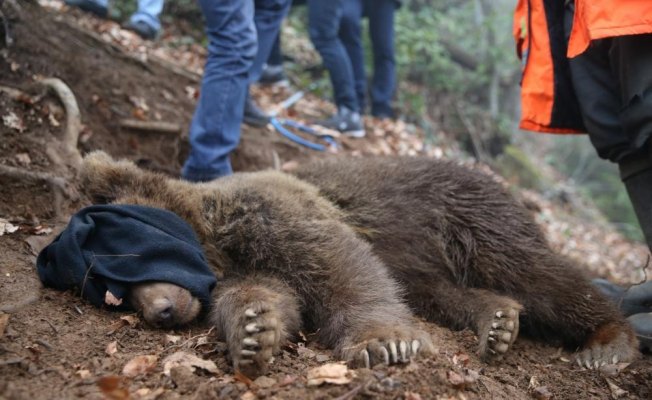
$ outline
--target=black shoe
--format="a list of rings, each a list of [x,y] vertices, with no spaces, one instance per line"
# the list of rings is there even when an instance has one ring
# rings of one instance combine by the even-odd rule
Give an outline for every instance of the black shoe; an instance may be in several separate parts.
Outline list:
[[[101,18],[107,18],[108,14],[108,8],[100,5],[90,0],[65,0],[65,4],[69,6],[78,8],[82,10],[93,14]]]
[[[652,313],[638,313],[640,314],[635,314],[627,318],[629,322],[634,330],[636,335],[639,341],[639,346],[641,350],[646,351],[652,351]]]
[[[286,86],[289,84],[287,77],[285,74],[284,69],[282,65],[268,65],[266,64],[263,68],[261,75],[258,81],[261,84],[265,85]]]
[[[243,122],[251,126],[258,127],[263,127],[267,125],[270,121],[270,117],[261,110],[249,96],[248,96],[245,103],[245,107],[244,111]]]
[[[345,107],[341,107],[336,115],[326,120],[316,122],[317,124],[333,130],[336,130],[350,137],[361,138],[365,136],[365,131],[360,114]]]
[[[132,31],[139,35],[142,39],[147,40],[154,40],[158,38],[160,32],[146,23],[142,21],[138,21],[134,22],[130,21],[124,25],[124,28]]]
[[[638,285],[634,285],[627,289],[603,279],[594,279],[591,283],[595,286],[608,298],[614,302],[625,316],[642,313],[652,313],[652,281],[648,281]]]

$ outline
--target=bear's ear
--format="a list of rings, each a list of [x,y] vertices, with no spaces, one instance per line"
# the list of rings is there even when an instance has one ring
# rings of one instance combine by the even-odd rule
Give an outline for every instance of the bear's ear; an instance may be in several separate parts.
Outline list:
[[[101,151],[95,151],[85,156],[82,162],[79,175],[79,189],[93,200],[94,203],[108,203],[129,192],[133,185],[137,186],[138,178],[144,173],[131,162],[126,160],[115,161],[107,154]]]

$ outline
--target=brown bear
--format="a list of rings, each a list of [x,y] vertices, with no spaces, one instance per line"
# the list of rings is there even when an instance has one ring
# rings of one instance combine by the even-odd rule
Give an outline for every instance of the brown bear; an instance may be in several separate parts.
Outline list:
[[[530,214],[489,176],[449,162],[423,158],[336,159],[303,167],[294,176],[276,171],[241,173],[205,184],[192,184],[141,170],[129,161],[114,161],[102,152],[86,155],[82,168],[82,187],[95,201],[145,205],[173,211],[190,223],[198,234],[208,258],[222,279],[215,290],[210,320],[227,342],[234,367],[254,376],[262,372],[278,347],[302,326],[318,333],[319,342],[334,348],[337,356],[362,366],[408,362],[413,356],[433,350],[428,334],[416,328],[413,314],[455,329],[471,328],[478,333],[480,354],[486,359],[500,358],[517,337],[519,330],[548,341],[559,341],[571,349],[581,349],[577,361],[590,368],[634,359],[638,352],[634,334],[618,311],[591,286],[570,261],[552,252]],[[167,283],[137,286],[132,293],[132,302],[152,322],[169,326],[195,318],[197,308],[179,288]]]

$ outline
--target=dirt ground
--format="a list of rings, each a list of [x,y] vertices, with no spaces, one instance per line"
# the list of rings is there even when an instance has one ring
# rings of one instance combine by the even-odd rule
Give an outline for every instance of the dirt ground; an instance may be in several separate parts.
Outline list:
[[[82,153],[101,148],[115,156],[136,160],[140,165],[175,175],[187,153],[186,130],[191,116],[199,83],[162,65],[134,58],[75,29],[75,13],[61,14],[23,2],[21,11],[2,8],[11,19],[15,43],[9,48],[0,43],[0,86],[19,89],[30,96],[16,96],[0,89],[0,165],[67,178],[68,184],[63,191],[45,181],[0,175],[0,225],[3,219],[19,230],[0,235],[0,399],[106,398],[123,399],[231,398],[236,399],[487,399],[652,399],[652,358],[648,355],[618,371],[602,372],[583,370],[573,362],[572,352],[521,338],[501,363],[486,366],[475,354],[476,339],[471,331],[454,332],[425,322],[424,327],[432,334],[438,350],[432,358],[418,360],[406,366],[348,371],[340,384],[309,385],[307,376],[310,369],[334,362],[329,351],[310,340],[310,332],[300,344],[288,344],[276,359],[269,374],[252,382],[234,373],[227,362],[225,344],[218,342],[212,330],[201,324],[178,330],[163,331],[147,327],[137,315],[113,313],[93,307],[72,294],[41,288],[34,267],[36,251],[48,242],[74,211],[88,202],[77,196],[73,169],[60,157],[66,114],[55,96],[40,90],[35,82],[42,77],[59,77],[70,86],[80,105],[83,125],[79,146]],[[236,170],[253,170],[302,162],[331,154],[310,151],[284,139],[268,129],[246,129],[233,163]],[[169,122],[181,127],[179,133],[143,132],[124,129],[119,122],[125,118]],[[185,367],[167,368],[167,357],[178,352],[210,361],[215,365],[196,366],[194,372]],[[360,153],[377,138],[355,142],[341,142],[343,153]],[[150,356],[139,371],[130,374],[125,367],[137,356]],[[285,92],[267,94],[283,98]]]

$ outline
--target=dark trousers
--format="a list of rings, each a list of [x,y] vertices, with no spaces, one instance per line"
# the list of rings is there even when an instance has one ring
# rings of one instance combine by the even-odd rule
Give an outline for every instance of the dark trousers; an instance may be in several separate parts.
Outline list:
[[[343,12],[343,4],[353,0],[308,0],[308,25],[309,35],[313,44],[321,56],[325,67],[329,72],[334,94],[334,99],[338,108],[345,107],[354,111],[360,111],[354,87],[354,76],[351,61],[347,52],[338,35]]]
[[[652,169],[652,153],[650,141],[652,134],[652,34],[643,34],[610,38],[593,41],[590,47],[582,54],[569,60],[573,84],[580,106],[581,113],[591,141],[600,157],[619,164],[623,180],[646,169]],[[567,38],[570,32],[574,10],[571,3],[565,12],[565,27]]]
[[[372,115],[379,116],[390,116],[394,113],[391,106],[396,84],[396,74],[394,50],[394,15],[396,8],[396,0],[348,0],[344,2],[342,23],[340,27],[339,36],[346,49],[352,64],[355,82],[355,91],[361,110],[366,108],[367,82],[365,68],[365,57],[361,32],[361,18],[365,15],[369,17],[369,31],[373,55],[373,76],[371,84],[370,96],[372,101],[371,108]]]
[[[198,0],[204,15],[208,42],[208,54],[201,86],[200,96],[190,128],[189,138],[191,150],[182,170],[183,178],[192,181],[206,181],[232,173],[229,155],[238,145],[240,137],[240,127],[243,117],[245,97],[248,91],[248,84],[257,80],[260,76],[263,64],[267,58],[282,21],[289,7],[290,0]]]

